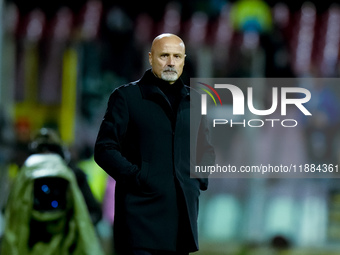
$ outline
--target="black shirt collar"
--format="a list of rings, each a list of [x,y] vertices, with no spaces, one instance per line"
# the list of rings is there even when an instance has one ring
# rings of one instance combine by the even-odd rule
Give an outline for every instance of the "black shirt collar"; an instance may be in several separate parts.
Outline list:
[[[176,89],[180,90],[181,96],[184,97],[189,95],[189,91],[180,78],[173,84],[170,85],[168,82],[163,80],[159,78],[154,75],[151,69],[148,69],[144,74],[143,76],[138,82],[141,88],[143,96],[145,97],[149,97],[153,95],[154,94],[162,94],[161,90],[166,89],[164,90],[171,89]]]

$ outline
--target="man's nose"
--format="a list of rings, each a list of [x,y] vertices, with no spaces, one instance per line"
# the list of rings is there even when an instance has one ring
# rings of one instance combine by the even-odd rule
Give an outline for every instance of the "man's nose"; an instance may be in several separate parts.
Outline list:
[[[174,66],[175,64],[175,60],[173,56],[169,56],[168,59],[167,65],[170,66]]]

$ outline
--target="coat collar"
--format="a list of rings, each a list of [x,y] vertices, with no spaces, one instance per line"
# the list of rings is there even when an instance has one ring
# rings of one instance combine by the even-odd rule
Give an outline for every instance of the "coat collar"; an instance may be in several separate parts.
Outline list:
[[[151,99],[159,96],[160,95],[164,97],[164,93],[161,90],[157,85],[161,84],[166,82],[158,78],[153,74],[151,69],[148,69],[144,74],[142,78],[138,81],[137,82],[141,90],[143,97],[147,99]],[[181,79],[177,79],[175,86],[181,86],[181,94],[182,98],[190,95],[189,93],[189,89],[184,84]]]

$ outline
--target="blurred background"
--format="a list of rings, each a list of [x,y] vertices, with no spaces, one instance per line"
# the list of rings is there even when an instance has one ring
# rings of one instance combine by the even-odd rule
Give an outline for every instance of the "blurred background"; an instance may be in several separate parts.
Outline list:
[[[93,161],[93,147],[109,95],[114,88],[130,81],[139,79],[149,66],[148,54],[153,38],[164,31],[174,33],[182,37],[186,45],[187,56],[183,79],[186,84],[190,84],[190,77],[295,77],[338,78],[340,74],[340,8],[336,1],[307,1],[296,0],[292,2],[251,0],[228,1],[224,0],[154,1],[118,1],[98,0],[46,1],[0,0],[0,225],[0,236],[2,236],[5,222],[3,214],[11,184],[29,153],[28,146],[34,133],[42,127],[48,127],[57,131],[75,163],[86,173],[89,184],[95,197],[102,206],[105,215],[96,227],[106,253],[112,255],[111,234],[112,215],[105,214],[106,209],[115,206],[105,204],[105,199],[113,194],[112,181]],[[210,189],[202,194],[199,222],[201,249],[197,254],[321,254],[340,254],[340,183],[337,178],[323,179],[264,179],[211,179]],[[338,164],[339,158],[340,86],[317,85],[313,89],[315,113],[311,121],[304,122],[298,132],[290,133],[286,129],[278,128],[246,134],[239,130],[230,131],[221,141],[232,144],[233,151],[223,156],[226,161],[234,162],[248,157],[268,159],[273,164],[289,159],[294,163],[327,163]],[[268,88],[263,87],[264,96]]]

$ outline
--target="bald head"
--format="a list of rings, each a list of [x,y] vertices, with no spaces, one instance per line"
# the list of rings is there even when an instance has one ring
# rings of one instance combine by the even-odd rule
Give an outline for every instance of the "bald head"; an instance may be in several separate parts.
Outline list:
[[[154,39],[151,48],[151,52],[149,52],[149,61],[153,72],[155,76],[168,82],[172,84],[181,76],[183,69],[184,65],[185,53],[185,47],[184,43],[181,38],[173,34],[166,33],[158,36]]]
[[[166,33],[158,35],[154,40],[153,40],[151,48],[151,52],[155,49],[161,45],[165,43],[172,43],[177,44],[181,47],[183,48],[184,54],[185,52],[185,47],[184,43],[181,38],[174,34],[169,33]]]

